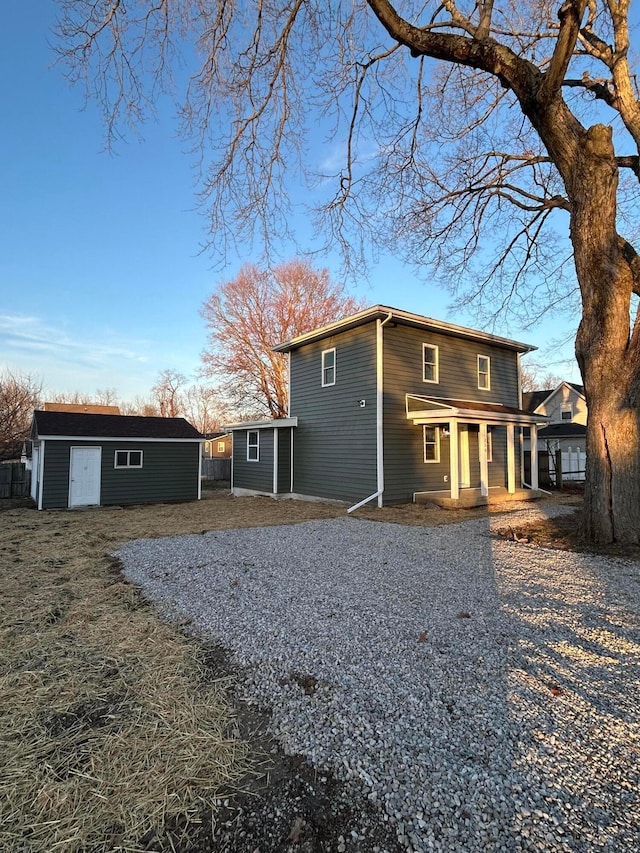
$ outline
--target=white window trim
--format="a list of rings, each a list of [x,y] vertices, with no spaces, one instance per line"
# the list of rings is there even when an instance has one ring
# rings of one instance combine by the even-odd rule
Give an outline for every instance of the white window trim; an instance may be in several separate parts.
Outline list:
[[[143,468],[143,450],[121,450],[115,450],[114,457],[114,469],[139,469]],[[140,453],[140,465],[134,465],[130,464],[130,453]],[[117,461],[119,453],[127,453],[127,464],[123,465],[119,465]]]
[[[491,360],[489,356],[481,354],[477,354],[477,382],[479,390],[491,390]],[[487,371],[480,371],[480,365],[481,359],[487,361]],[[484,376],[486,372],[487,385],[482,385],[480,383],[481,375]]]
[[[422,362],[423,382],[433,384],[439,384],[439,346],[424,342],[422,348]],[[425,378],[425,366],[426,362],[425,357],[425,350],[428,348],[434,350],[435,354],[435,379],[429,379]]]
[[[226,451],[225,450],[225,442],[223,441],[218,441],[217,444],[217,452],[221,453]]]
[[[260,452],[260,434],[258,430],[248,430],[247,433],[247,445],[246,452],[247,462],[259,462]],[[250,449],[255,447],[256,453],[256,458],[250,458]],[[249,439],[252,432],[256,437],[256,443],[250,443]]]
[[[336,385],[337,367],[336,347],[333,347],[322,351],[321,366],[321,387],[330,387]],[[325,382],[325,356],[330,353],[333,353],[333,381],[329,382]]]
[[[440,429],[436,426],[425,424],[423,427],[423,459],[424,463],[429,464],[440,463]],[[435,445],[436,459],[427,459],[426,448],[427,444],[426,437],[426,429],[433,429],[435,436]]]

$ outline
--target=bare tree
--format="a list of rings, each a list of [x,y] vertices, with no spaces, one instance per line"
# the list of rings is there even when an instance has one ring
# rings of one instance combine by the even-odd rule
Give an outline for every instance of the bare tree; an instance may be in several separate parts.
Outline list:
[[[28,438],[33,412],[39,405],[42,389],[42,382],[32,374],[5,372],[0,375],[0,459],[12,459],[19,457],[24,440]]]
[[[185,418],[202,434],[214,432],[220,430],[223,424],[230,419],[230,411],[217,389],[203,383],[190,385],[185,392]]]
[[[522,392],[529,392],[549,389],[550,391],[556,388],[562,383],[563,378],[545,369],[540,365],[532,362],[525,365],[521,366],[520,377]]]
[[[361,305],[345,294],[341,285],[331,283],[327,269],[316,270],[303,260],[292,260],[267,271],[246,263],[235,278],[220,285],[204,304],[202,312],[209,330],[209,349],[201,355],[206,375],[223,377],[223,390],[235,408],[256,410],[275,418],[285,416],[288,411],[288,357],[271,349],[279,343],[356,311]]]
[[[151,417],[160,417],[160,411],[158,404],[154,400],[144,398],[137,394],[133,400],[121,403],[121,413],[125,415]]]
[[[117,390],[114,388],[106,388],[102,389],[98,388],[95,397],[95,402],[100,405],[111,406],[120,406]]]
[[[323,182],[335,189],[323,206],[326,233],[353,259],[354,245],[390,245],[464,283],[464,292],[494,312],[520,310],[530,317],[564,296],[582,311],[575,345],[589,406],[585,532],[593,542],[640,541],[640,321],[635,311],[640,290],[640,263],[633,241],[637,238],[640,114],[630,33],[630,0],[441,0],[408,0],[396,6],[387,0],[342,4],[312,0],[224,0],[160,0],[123,5],[119,0],[60,0],[60,48],[71,73],[102,105],[111,139],[127,121],[133,126],[143,118],[159,90],[172,90],[171,66],[185,44],[196,58],[183,103],[184,128],[201,152],[215,151],[211,164],[203,160],[202,201],[209,206],[211,240],[287,234],[290,209],[282,184],[309,149],[306,133],[330,126],[344,153],[341,167]]]
[[[152,396],[162,417],[175,417],[182,416],[184,412],[184,389],[187,383],[187,378],[182,374],[177,371],[170,369],[166,369],[161,372],[156,383],[151,390]]]

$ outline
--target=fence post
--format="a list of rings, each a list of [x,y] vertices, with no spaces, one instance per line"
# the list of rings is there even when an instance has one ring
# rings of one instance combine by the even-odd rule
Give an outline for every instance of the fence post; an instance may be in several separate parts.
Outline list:
[[[555,453],[556,479],[556,484],[557,488],[562,489],[563,487],[562,456],[561,449],[557,449]]]

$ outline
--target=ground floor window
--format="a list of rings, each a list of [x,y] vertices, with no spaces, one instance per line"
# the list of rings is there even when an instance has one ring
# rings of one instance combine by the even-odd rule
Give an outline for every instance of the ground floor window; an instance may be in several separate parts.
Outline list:
[[[116,450],[114,468],[143,468],[143,451],[139,450]]]
[[[247,461],[259,461],[259,433],[256,429],[255,431],[249,431],[247,439]]]
[[[424,425],[423,429],[424,445],[424,462],[429,463],[440,462],[440,452],[439,431],[437,427]]]

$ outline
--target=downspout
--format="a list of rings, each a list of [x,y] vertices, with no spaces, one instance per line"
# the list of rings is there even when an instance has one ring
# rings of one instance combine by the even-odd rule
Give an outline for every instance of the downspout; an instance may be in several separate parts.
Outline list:
[[[37,506],[38,510],[43,510],[43,490],[44,480],[45,458],[45,441],[43,438],[40,444],[39,465],[40,469],[39,472],[38,493]]]
[[[390,311],[385,319],[376,321],[376,427],[377,461],[377,489],[378,507],[383,507],[384,477],[383,419],[384,389],[383,358],[383,326],[392,319],[394,313]]]
[[[377,498],[379,508],[383,506],[382,496],[384,489],[384,463],[383,438],[383,326],[392,319],[394,313],[390,311],[384,320],[377,319],[376,324],[376,455],[377,491],[359,502],[348,508],[347,512],[350,513]]]

